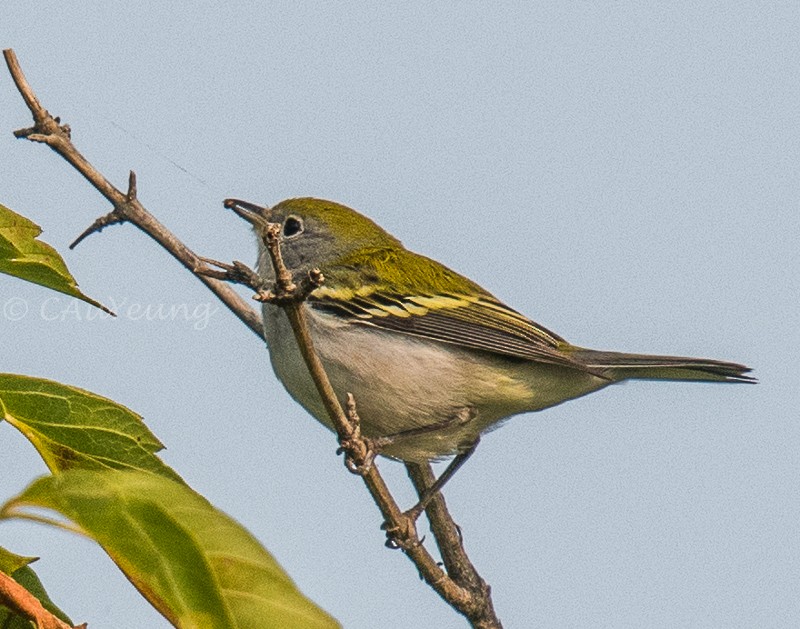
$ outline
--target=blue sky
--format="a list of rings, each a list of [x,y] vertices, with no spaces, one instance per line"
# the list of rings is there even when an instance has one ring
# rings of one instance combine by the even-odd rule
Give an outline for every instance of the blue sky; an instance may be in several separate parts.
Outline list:
[[[483,3],[314,4],[282,3],[86,3],[80,12],[66,3],[5,2],[0,45],[13,48],[44,105],[71,125],[76,146],[120,188],[136,169],[141,201],[197,252],[219,259],[255,260],[255,244],[242,222],[222,209],[222,199],[231,196],[272,204],[291,196],[319,196],[345,203],[368,215],[413,248],[470,276],[512,306],[576,344],[602,349],[692,355],[740,361],[755,368],[757,387],[630,382],[538,414],[519,416],[488,436],[445,493],[476,566],[493,587],[496,608],[506,627],[789,627],[799,623],[798,461],[798,246],[799,49],[800,7],[795,3],[541,3],[500,7]],[[335,455],[335,440],[290,399],[273,376],[265,349],[188,274],[131,226],[112,227],[68,253],[65,246],[107,208],[98,194],[50,151],[12,138],[30,119],[6,74],[0,83],[0,201],[44,226],[44,239],[61,250],[85,293],[118,308],[117,320],[91,318],[88,308],[0,276],[0,305],[24,303],[24,315],[1,315],[2,370],[48,377],[111,397],[139,412],[168,448],[163,457],[195,488],[250,529],[275,554],[304,592],[350,628],[467,626],[422,584],[405,558],[384,548],[378,512]],[[16,552],[42,556],[36,567],[55,600],[80,622],[115,627],[167,627],[93,543],[28,523],[1,523],[0,543]],[[7,425],[0,425],[2,497],[12,496],[45,470],[31,448]],[[384,461],[381,467],[403,502],[412,501],[401,465]]]

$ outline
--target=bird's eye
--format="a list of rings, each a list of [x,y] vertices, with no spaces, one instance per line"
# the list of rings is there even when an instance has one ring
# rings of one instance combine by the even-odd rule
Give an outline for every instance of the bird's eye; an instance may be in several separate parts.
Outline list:
[[[293,216],[289,216],[285,221],[283,227],[283,233],[284,237],[291,237],[300,234],[303,230],[303,225],[302,221],[298,218]]]

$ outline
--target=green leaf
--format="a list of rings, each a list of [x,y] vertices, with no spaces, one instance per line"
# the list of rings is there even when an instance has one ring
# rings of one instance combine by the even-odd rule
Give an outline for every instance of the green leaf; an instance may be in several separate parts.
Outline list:
[[[277,562],[248,532],[228,516],[215,509],[201,496],[186,486],[161,477],[135,472],[75,470],[38,479],[21,494],[4,505],[0,511],[0,518],[18,517],[47,522],[80,532],[96,540],[153,606],[177,627],[212,629],[248,628],[306,629],[339,627],[338,623],[302,595]],[[71,522],[58,522],[29,511],[38,508],[56,511]]]
[[[54,473],[76,468],[85,469],[136,469],[180,480],[179,476],[155,455],[164,447],[146,426],[139,415],[115,402],[87,391],[48,380],[13,374],[0,374],[0,419],[6,420],[28,438]]]
[[[28,557],[17,555],[0,546],[0,572],[11,575],[16,571],[34,561],[36,561],[37,557]]]
[[[15,581],[26,589],[38,599],[46,610],[71,626],[73,625],[70,619],[53,603],[35,572],[27,565],[38,558],[20,556],[0,547],[0,571],[12,577]],[[32,623],[0,605],[0,626],[4,629],[30,629]]]
[[[106,307],[82,293],[77,287],[77,283],[68,270],[63,260],[56,250],[46,243],[35,239],[43,232],[38,225],[0,204],[0,272],[5,273],[77,298],[95,306],[110,314],[114,314]]]

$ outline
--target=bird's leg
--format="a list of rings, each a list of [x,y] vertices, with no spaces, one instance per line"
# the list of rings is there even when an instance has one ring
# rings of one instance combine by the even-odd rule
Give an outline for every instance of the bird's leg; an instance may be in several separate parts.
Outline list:
[[[436,481],[421,494],[419,502],[413,507],[404,513],[409,517],[415,521],[421,514],[435,496],[463,465],[469,459],[476,449],[481,437],[477,437],[466,449],[459,452],[448,465]]]
[[[360,419],[356,411],[353,395],[348,392],[347,409],[347,415],[352,427],[352,434],[340,440],[340,447],[337,451],[337,455],[343,453],[347,454],[356,447],[360,449],[366,448],[366,452],[360,452],[358,456],[347,455],[344,462],[348,470],[355,474],[362,475],[371,465],[375,457],[379,454],[388,446],[399,443],[409,439],[437,432],[467,424],[475,418],[477,413],[473,407],[466,407],[444,420],[439,422],[378,437],[369,437],[362,435],[360,428]]]
[[[340,435],[340,447],[336,454],[345,453],[345,465],[353,474],[364,475],[370,467],[375,457],[386,447],[408,439],[449,429],[467,424],[478,415],[473,407],[465,407],[445,420],[432,424],[378,437],[367,437],[362,435],[354,397],[348,392],[347,401],[347,416],[350,422],[350,433],[345,435]],[[391,526],[386,522],[382,527],[387,533],[387,546],[394,548],[406,548],[409,529],[413,530],[417,519],[436,495],[461,467],[477,448],[480,437],[476,437],[469,445],[456,454],[445,470],[430,486],[421,493],[419,502],[413,507],[403,513],[403,524]]]
[[[459,451],[440,476],[426,489],[419,496],[419,502],[403,514],[406,528],[413,527],[416,521],[431,501],[469,458],[474,452],[480,440],[479,436],[465,448]],[[432,433],[465,424],[474,419],[476,415],[475,408],[467,407],[446,420],[433,424],[370,440],[370,451],[379,452],[382,448],[406,439]],[[395,548],[403,548],[403,531],[390,529],[385,523],[384,528],[387,534],[387,546]]]
[[[427,425],[383,436],[370,439],[372,447],[379,453],[388,446],[416,437],[434,433],[467,424],[477,416],[477,412],[472,406],[463,408],[446,419],[442,421]]]
[[[435,480],[433,484],[420,494],[420,500],[415,506],[403,513],[403,525],[397,528],[391,527],[386,522],[382,527],[386,532],[387,537],[386,546],[393,548],[406,548],[408,530],[415,530],[415,522],[426,508],[430,502],[444,486],[470,457],[474,452],[479,442],[479,436],[467,449],[458,453],[439,477]]]

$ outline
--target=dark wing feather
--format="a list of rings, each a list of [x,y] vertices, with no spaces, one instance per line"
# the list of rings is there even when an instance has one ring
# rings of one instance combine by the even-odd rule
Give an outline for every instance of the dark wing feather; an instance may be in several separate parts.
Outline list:
[[[588,371],[595,371],[573,358],[565,349],[570,347],[567,342],[486,294],[477,296],[452,293],[437,295],[402,296],[364,290],[362,295],[349,291],[337,291],[324,287],[313,294],[308,303],[312,308],[339,316],[357,325],[367,325],[382,329],[518,359],[542,362]]]

